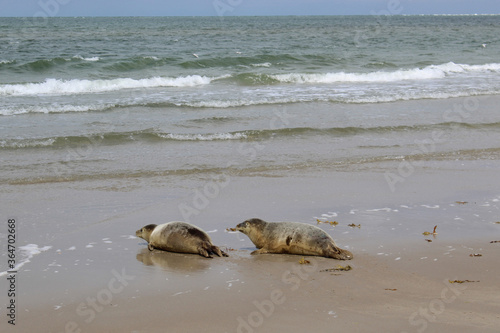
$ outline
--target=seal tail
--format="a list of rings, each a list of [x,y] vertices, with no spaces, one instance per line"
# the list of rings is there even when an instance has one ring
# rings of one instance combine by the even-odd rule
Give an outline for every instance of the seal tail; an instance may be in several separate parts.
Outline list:
[[[220,257],[228,257],[228,254],[221,250],[220,249],[220,248],[214,245],[212,247],[212,252],[216,254]]]
[[[199,254],[203,256],[203,257],[210,258],[214,258],[204,249],[200,248],[199,250]]]
[[[208,244],[204,244],[198,248],[198,250],[199,254],[207,258],[213,258],[212,255],[215,254],[219,256],[220,257],[228,257],[228,256],[225,252],[220,250],[217,246],[213,245],[206,243]]]

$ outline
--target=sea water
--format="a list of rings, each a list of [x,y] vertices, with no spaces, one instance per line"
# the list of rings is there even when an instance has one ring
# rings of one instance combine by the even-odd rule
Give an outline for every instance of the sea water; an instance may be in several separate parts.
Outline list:
[[[88,17],[36,19],[30,18],[0,18],[0,181],[4,184],[18,184],[97,181],[111,183],[124,180],[173,179],[182,182],[187,179],[210,177],[228,172],[238,175],[284,175],[331,168],[351,170],[367,163],[404,160],[410,155],[415,159],[457,159],[457,154],[474,159],[500,155],[500,116],[496,107],[486,111],[478,98],[488,98],[500,94],[500,15],[471,16],[386,16],[242,17],[152,17],[94,18]],[[463,98],[453,104],[450,99]]]

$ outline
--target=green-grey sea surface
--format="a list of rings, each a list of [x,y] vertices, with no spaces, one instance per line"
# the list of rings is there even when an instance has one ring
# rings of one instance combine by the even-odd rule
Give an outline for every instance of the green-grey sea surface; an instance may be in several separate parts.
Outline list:
[[[500,93],[500,15],[473,16],[386,16],[242,17],[199,17],[49,18],[45,20],[32,18],[0,18],[0,147],[2,183],[20,184],[42,182],[129,179],[159,176],[219,175],[231,169],[236,174],[285,174],[292,170],[339,167],[348,169],[365,163],[404,160],[408,154],[416,159],[437,158],[453,159],[460,152],[478,159],[486,148],[495,157],[500,151],[500,118],[491,99]]]

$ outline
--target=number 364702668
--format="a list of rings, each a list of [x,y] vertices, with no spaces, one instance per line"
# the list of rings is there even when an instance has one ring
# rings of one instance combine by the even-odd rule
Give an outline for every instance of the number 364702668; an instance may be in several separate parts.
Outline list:
[[[8,231],[7,229],[8,234],[7,238],[8,248],[7,250],[8,254],[8,265],[9,269],[13,269],[15,266],[16,260],[16,252],[15,254],[16,249],[15,245],[16,241],[16,223],[15,219],[8,219]]]

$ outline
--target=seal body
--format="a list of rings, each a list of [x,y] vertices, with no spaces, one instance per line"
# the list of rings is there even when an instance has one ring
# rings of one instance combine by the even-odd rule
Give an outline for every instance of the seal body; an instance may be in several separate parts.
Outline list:
[[[321,229],[315,226],[307,224],[294,222],[267,222],[257,218],[253,218],[237,225],[236,230],[246,234],[258,249],[251,254],[278,253],[320,256],[342,260],[349,260],[353,258],[352,253],[337,246],[331,236]]]
[[[198,254],[211,259],[213,253],[221,257],[228,255],[217,247],[213,245],[211,240],[207,233],[194,225],[184,222],[169,222],[167,223],[158,225],[154,224],[147,225],[136,231],[136,236],[142,238],[147,241],[149,250],[158,249],[173,252]]]

